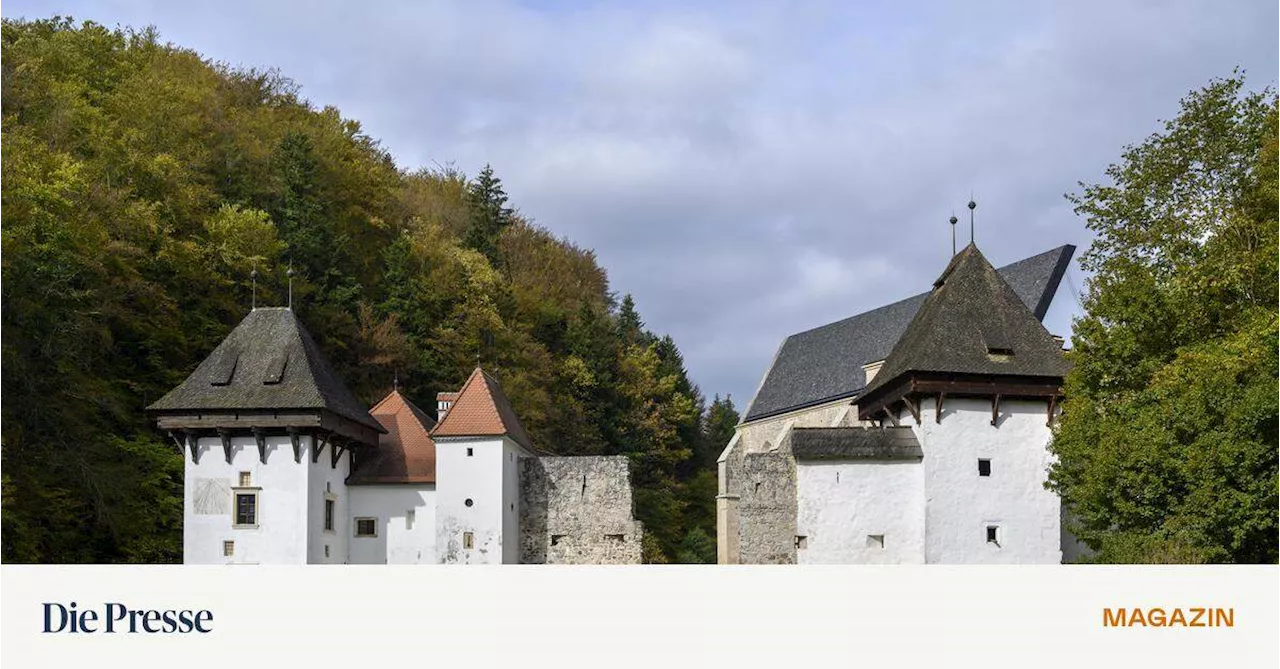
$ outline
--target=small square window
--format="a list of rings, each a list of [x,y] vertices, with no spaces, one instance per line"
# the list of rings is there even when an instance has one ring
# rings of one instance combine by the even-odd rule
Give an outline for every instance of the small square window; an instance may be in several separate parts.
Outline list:
[[[1000,545],[1000,529],[998,525],[988,525],[986,528],[986,539],[987,543],[993,544],[999,547]]]
[[[558,545],[562,540],[566,538],[566,535],[560,534],[554,534],[550,536],[550,541],[551,545]]]
[[[470,457],[474,455],[474,450],[472,447],[468,447],[467,449],[466,447],[466,454],[469,458]]]
[[[240,471],[239,474],[239,487],[250,487],[252,484],[251,473],[247,471]]]
[[[257,519],[258,495],[256,492],[237,492],[235,495],[235,515],[234,524],[237,527],[248,528],[256,527],[258,523]]]
[[[234,541],[230,540],[225,540],[227,541],[223,541],[223,555],[226,557],[230,557],[234,555]]]
[[[472,532],[463,532],[463,549],[472,549],[474,546],[474,537]]]
[[[867,535],[866,546],[869,548],[884,549],[884,534],[877,534],[875,535]]]
[[[375,538],[377,535],[377,525],[376,518],[355,518],[355,536],[361,538]]]
[[[989,477],[991,474],[991,459],[978,459],[978,471],[980,476],[985,477]]]
[[[807,536],[796,535],[795,537],[794,544],[796,549],[803,549],[807,548]]]

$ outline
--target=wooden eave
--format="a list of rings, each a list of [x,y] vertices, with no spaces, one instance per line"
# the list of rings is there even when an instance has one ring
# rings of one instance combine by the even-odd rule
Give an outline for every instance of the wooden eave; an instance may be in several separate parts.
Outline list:
[[[860,420],[880,420],[883,414],[897,417],[900,402],[906,406],[918,423],[920,419],[918,398],[922,396],[979,397],[1014,399],[1045,399],[1054,404],[1062,394],[1062,379],[1058,377],[1007,376],[932,372],[909,372],[875,390],[872,394],[856,399]]]

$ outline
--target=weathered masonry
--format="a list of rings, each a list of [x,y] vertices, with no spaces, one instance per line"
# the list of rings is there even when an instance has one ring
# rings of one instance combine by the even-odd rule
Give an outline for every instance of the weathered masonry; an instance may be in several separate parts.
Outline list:
[[[1074,540],[1062,530],[1060,501],[1044,487],[1051,458],[1047,450],[1067,368],[1061,340],[1049,334],[1041,323],[1075,249],[1067,245],[996,270],[972,243],[953,257],[927,293],[787,338],[781,346],[738,430],[719,460],[718,546],[721,563],[1057,563],[1077,549]]]

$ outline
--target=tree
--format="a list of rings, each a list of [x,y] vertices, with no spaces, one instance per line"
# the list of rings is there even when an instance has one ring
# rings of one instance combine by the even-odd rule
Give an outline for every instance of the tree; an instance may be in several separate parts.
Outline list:
[[[500,266],[499,257],[498,239],[503,230],[514,222],[514,211],[506,206],[508,198],[502,187],[501,180],[496,177],[491,166],[487,164],[475,180],[469,184],[467,194],[467,203],[469,214],[469,221],[464,240],[465,245],[480,252],[495,266]]]
[[[1083,191],[1067,196],[1097,238],[1080,263],[1093,273],[1084,302],[1085,314],[1075,325],[1064,412],[1050,448],[1057,457],[1049,478],[1070,512],[1072,529],[1105,562],[1277,562],[1277,194],[1277,100],[1274,91],[1247,92],[1239,72],[1184,97],[1179,115],[1139,145],[1126,147],[1119,163],[1106,170],[1111,184],[1081,184]]]

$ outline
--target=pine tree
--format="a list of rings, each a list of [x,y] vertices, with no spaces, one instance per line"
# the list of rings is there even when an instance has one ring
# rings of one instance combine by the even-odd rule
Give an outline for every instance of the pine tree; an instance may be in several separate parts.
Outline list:
[[[514,210],[505,206],[508,198],[502,187],[501,180],[495,176],[492,167],[487,164],[476,179],[469,184],[466,201],[469,213],[469,222],[464,238],[464,244],[468,247],[477,250],[487,258],[494,267],[501,267],[500,251],[497,243],[502,231],[514,222]]]

